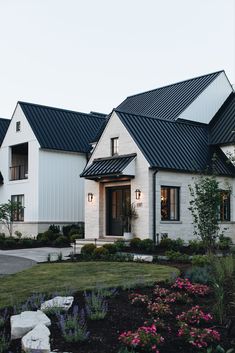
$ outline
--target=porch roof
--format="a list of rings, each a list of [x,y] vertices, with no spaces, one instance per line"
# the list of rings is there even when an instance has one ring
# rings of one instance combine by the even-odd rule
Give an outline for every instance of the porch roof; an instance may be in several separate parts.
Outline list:
[[[136,157],[136,154],[129,154],[127,155],[120,155],[104,158],[94,159],[91,165],[86,168],[80,176],[88,179],[97,180],[101,179],[104,177],[119,177],[123,176],[134,177],[135,175],[135,171],[133,167],[131,162],[133,162]]]

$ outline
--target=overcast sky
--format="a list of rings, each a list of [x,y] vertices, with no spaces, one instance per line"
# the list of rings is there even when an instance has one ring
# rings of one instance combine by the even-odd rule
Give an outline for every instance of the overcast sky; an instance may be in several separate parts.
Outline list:
[[[20,100],[85,112],[92,110],[107,113],[127,96],[181,80],[224,69],[232,83],[235,83],[235,0],[0,0],[0,117],[11,117],[17,101]]]

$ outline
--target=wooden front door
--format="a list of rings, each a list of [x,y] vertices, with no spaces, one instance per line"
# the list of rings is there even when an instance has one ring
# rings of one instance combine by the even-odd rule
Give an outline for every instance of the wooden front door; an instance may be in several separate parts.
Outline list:
[[[124,231],[124,222],[123,218],[125,214],[127,209],[130,205],[130,186],[120,187],[107,188],[106,193],[106,234],[113,236],[122,236]]]

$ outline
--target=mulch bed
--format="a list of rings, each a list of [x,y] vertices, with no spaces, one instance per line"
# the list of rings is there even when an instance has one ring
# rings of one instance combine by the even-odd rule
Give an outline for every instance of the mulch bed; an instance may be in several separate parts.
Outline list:
[[[146,307],[132,305],[128,297],[132,293],[148,294],[151,298],[153,288],[148,288],[137,288],[133,290],[125,290],[119,289],[114,297],[108,298],[108,313],[105,319],[96,321],[87,321],[88,330],[90,334],[89,340],[84,343],[69,344],[64,341],[57,325],[55,317],[52,317],[52,326],[50,327],[51,335],[51,349],[58,352],[89,353],[118,353],[120,346],[118,339],[120,333],[130,330],[134,330],[143,325],[145,321],[149,318]],[[165,343],[160,349],[160,353],[190,353],[199,353],[199,350],[184,342],[177,335],[177,329],[175,317],[183,311],[186,311],[194,305],[200,305],[205,312],[212,312],[213,300],[213,293],[203,298],[193,298],[192,304],[171,304],[171,308],[173,315],[167,317],[165,320],[171,329],[171,333],[166,329],[159,330],[165,339]],[[220,344],[225,348],[231,348],[233,337],[229,337],[228,328],[219,326],[215,321],[206,327],[212,327],[219,331],[222,337]],[[14,340],[7,352],[17,353],[21,353],[21,340]],[[80,310],[85,307],[83,292],[78,292],[75,296],[74,304],[78,305]],[[10,324],[6,323],[5,329],[10,334]],[[162,283],[161,286],[169,289],[170,285]]]

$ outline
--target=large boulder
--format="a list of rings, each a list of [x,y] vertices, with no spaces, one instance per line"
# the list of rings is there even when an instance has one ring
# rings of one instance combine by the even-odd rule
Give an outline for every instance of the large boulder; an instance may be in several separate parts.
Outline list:
[[[50,343],[49,339],[50,333],[49,329],[43,324],[39,323],[34,329],[29,332],[23,337],[21,341],[22,345],[22,349],[24,352],[31,353],[50,353],[51,351]]]
[[[38,311],[25,311],[18,315],[13,315],[10,320],[11,324],[11,339],[17,339],[22,337],[27,333],[34,328],[39,324],[43,324],[47,326],[51,326],[51,320],[40,310],[36,310]]]
[[[67,297],[66,297],[57,296],[52,299],[45,302],[41,304],[41,311],[46,312],[55,309],[55,310],[57,309],[67,311],[71,307],[73,303],[74,297],[71,296]]]

